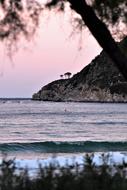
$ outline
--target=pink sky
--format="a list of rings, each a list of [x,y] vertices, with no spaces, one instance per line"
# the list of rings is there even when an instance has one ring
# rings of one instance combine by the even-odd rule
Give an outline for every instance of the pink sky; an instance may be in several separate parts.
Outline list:
[[[1,44],[0,59],[0,74],[1,72],[0,81],[0,97],[31,97],[33,93],[38,91],[41,87],[52,81],[60,78],[60,74],[63,74],[68,71],[74,74],[78,72],[94,58],[101,50],[101,49],[97,43],[93,38],[88,32],[84,33],[82,41],[83,47],[81,51],[78,51],[79,46],[80,42],[80,36],[76,35],[69,39],[69,34],[71,33],[72,29],[66,19],[62,19],[55,15],[55,17],[48,19],[50,20],[45,19],[42,23],[34,41],[27,43],[25,42],[23,46],[16,54],[13,58],[13,64],[4,54],[4,48]]]

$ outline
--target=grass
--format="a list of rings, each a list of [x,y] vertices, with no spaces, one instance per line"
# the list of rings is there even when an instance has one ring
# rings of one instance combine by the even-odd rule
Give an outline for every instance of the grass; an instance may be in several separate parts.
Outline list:
[[[0,190],[127,190],[127,164],[123,162],[123,164],[119,165],[112,164],[108,165],[108,157],[104,155],[102,155],[103,164],[99,166],[95,165],[93,162],[93,156],[86,155],[84,159],[84,163],[83,165],[79,165],[75,163],[71,166],[67,164],[64,167],[59,165],[59,163],[49,164],[48,166],[42,167],[40,164],[36,175],[33,177],[29,176],[29,173],[27,169],[22,169],[16,168],[15,162],[14,160],[10,160],[4,159],[3,160],[0,166]]]

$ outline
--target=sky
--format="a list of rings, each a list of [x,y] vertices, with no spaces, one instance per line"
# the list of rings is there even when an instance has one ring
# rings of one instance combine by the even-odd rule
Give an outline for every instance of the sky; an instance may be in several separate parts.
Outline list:
[[[71,25],[66,18],[60,15],[55,14],[49,18],[46,17],[41,19],[41,23],[36,35],[31,42],[22,41],[21,47],[19,41],[19,50],[14,54],[12,62],[6,55],[6,48],[1,42],[0,47],[0,98],[13,98],[17,97],[24,98],[31,98],[33,93],[37,92],[39,90],[45,85],[52,81],[60,78],[60,75],[66,72],[70,72],[74,74],[80,71],[86,65],[90,63],[92,59],[100,53],[101,49],[95,39],[90,34],[87,29],[81,36],[81,33],[73,32],[75,34],[71,35],[73,29]],[[83,47],[79,50],[81,45]]]

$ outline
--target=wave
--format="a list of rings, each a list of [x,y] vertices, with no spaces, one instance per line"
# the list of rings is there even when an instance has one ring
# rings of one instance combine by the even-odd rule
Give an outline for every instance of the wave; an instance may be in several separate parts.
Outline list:
[[[98,152],[117,151],[127,151],[127,142],[104,142],[92,141],[80,142],[82,141],[74,142],[53,142],[49,141],[51,142],[42,142],[24,143],[6,143],[0,144],[0,151],[3,152],[7,153],[12,152],[23,152],[27,151],[31,152],[50,153],[73,153],[94,152]]]

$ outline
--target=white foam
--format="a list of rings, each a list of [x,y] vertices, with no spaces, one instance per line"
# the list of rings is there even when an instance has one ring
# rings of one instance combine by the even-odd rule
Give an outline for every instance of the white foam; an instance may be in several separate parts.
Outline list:
[[[60,166],[65,166],[66,164],[71,165],[75,163],[77,163],[81,165],[85,162],[84,161],[85,156],[81,155],[73,156],[75,155],[72,155],[68,156],[58,156],[54,158],[55,157],[48,157],[44,159],[17,159],[15,160],[18,167],[23,167],[23,168],[27,167],[29,169],[37,169],[40,163],[43,167],[44,166],[48,165],[52,163],[53,164],[59,163]],[[106,153],[103,155],[108,156],[108,164],[122,164],[124,159],[125,162],[127,162],[127,153],[113,152],[109,152],[111,153]],[[101,165],[103,163],[102,158],[102,153],[95,153],[93,158],[93,162],[97,165]]]

